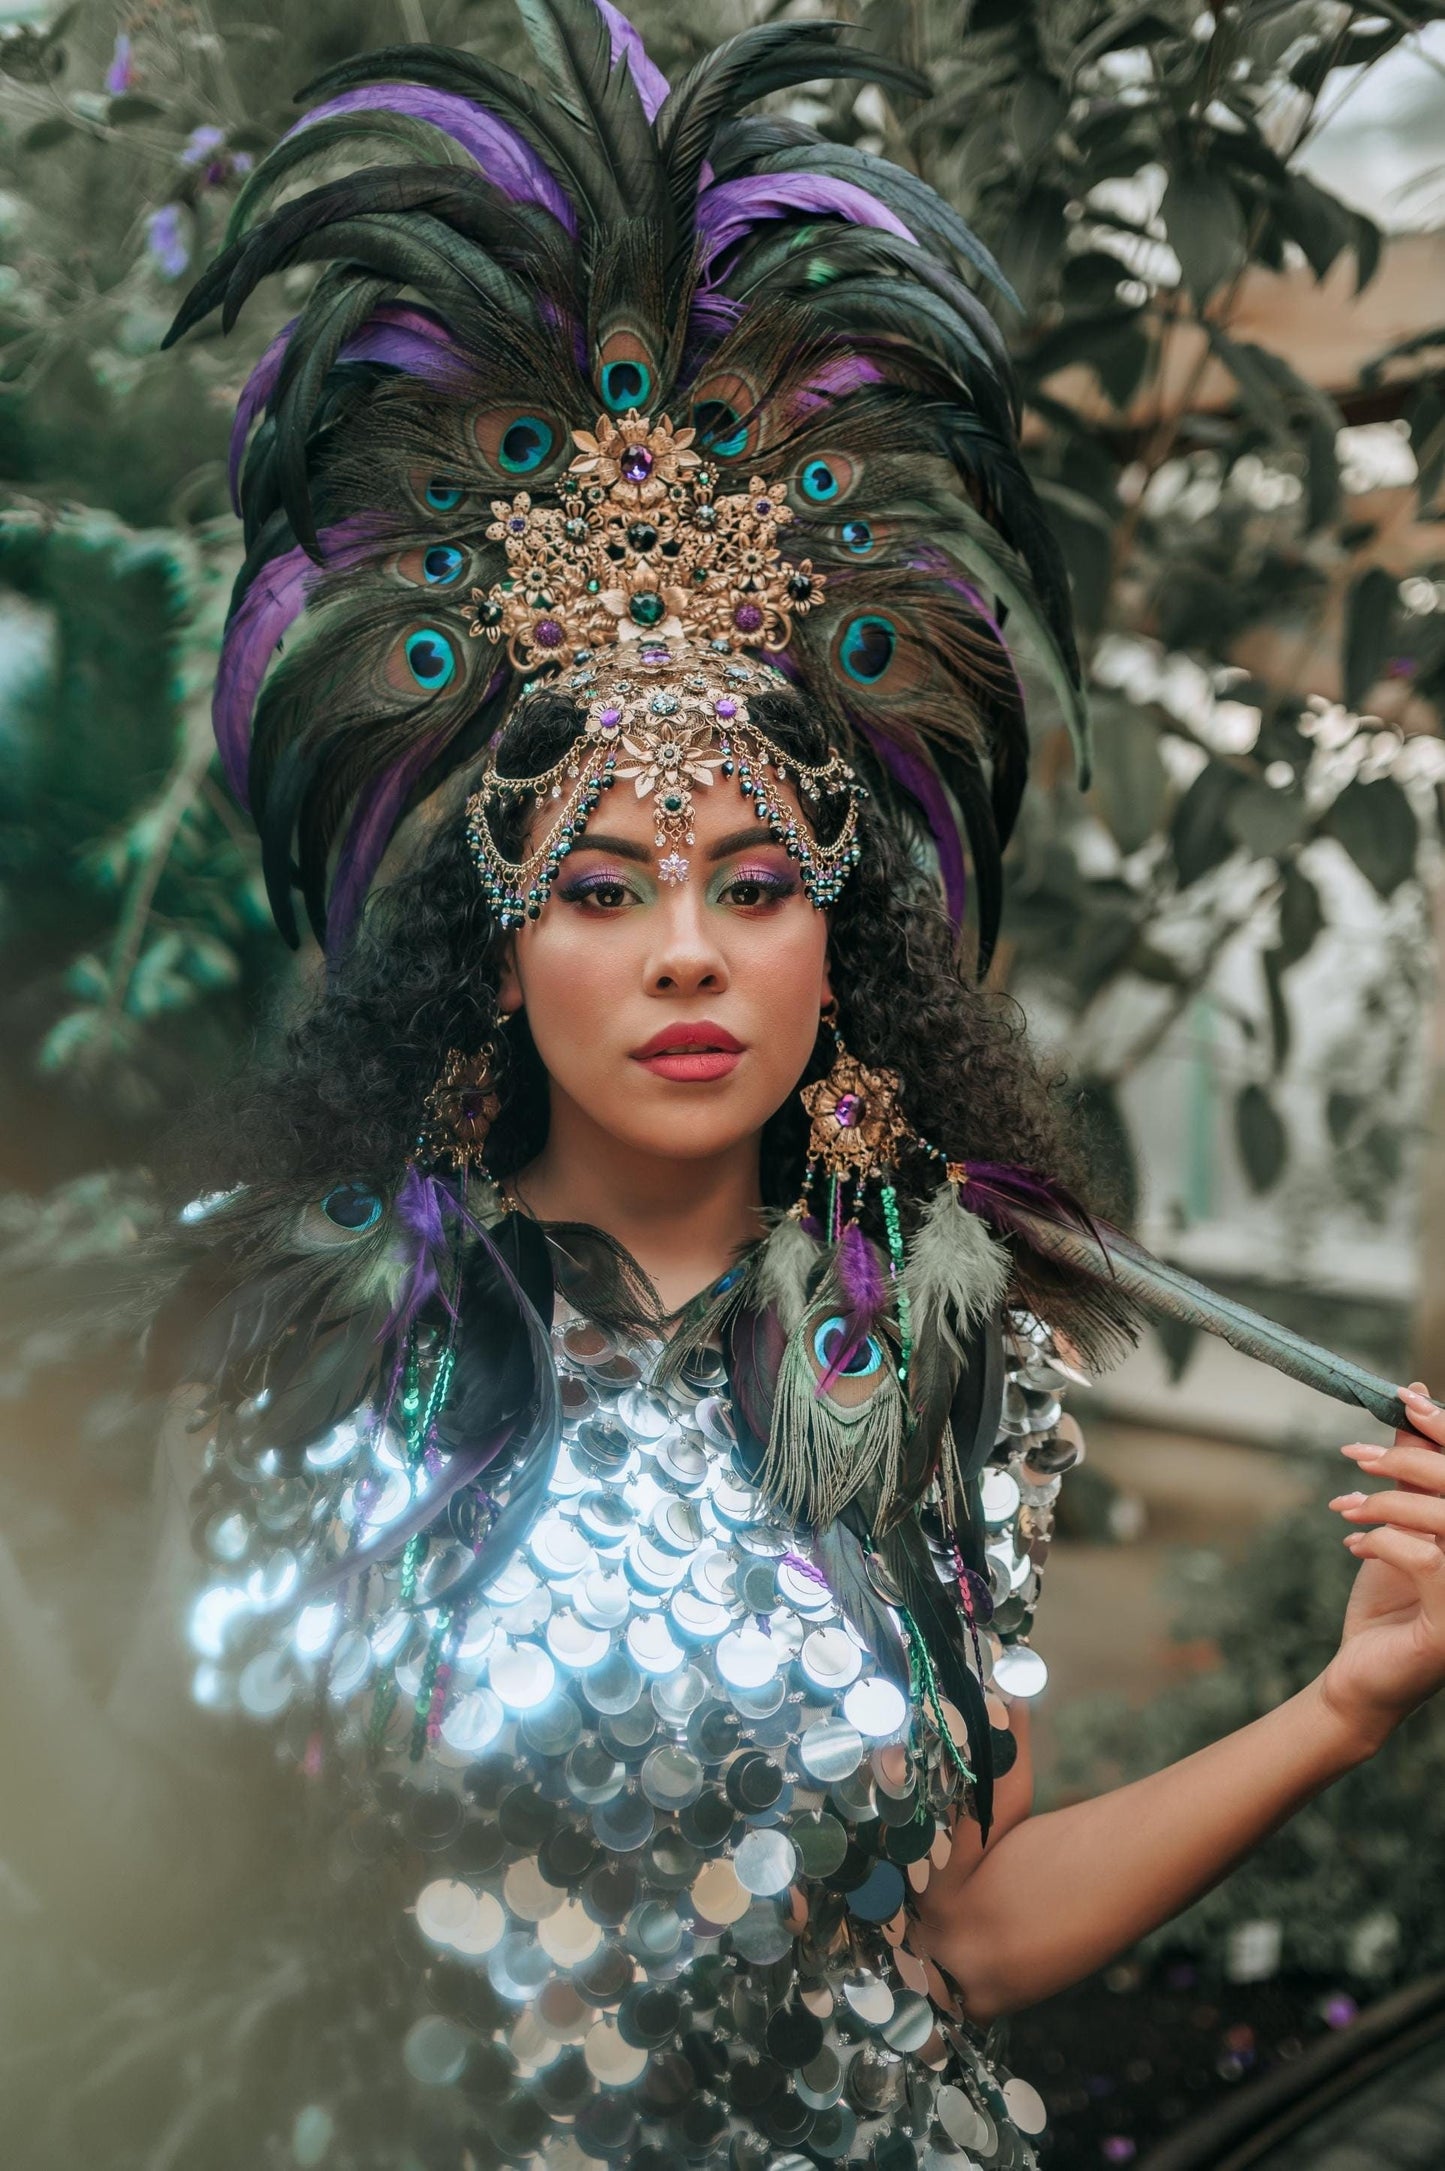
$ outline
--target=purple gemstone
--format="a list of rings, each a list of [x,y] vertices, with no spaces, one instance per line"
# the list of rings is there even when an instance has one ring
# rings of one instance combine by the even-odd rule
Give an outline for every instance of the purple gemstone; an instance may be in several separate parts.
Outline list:
[[[841,1128],[854,1128],[862,1116],[863,1104],[861,1098],[854,1093],[844,1093],[835,1106],[835,1118]]]
[[[623,453],[619,462],[620,473],[624,479],[633,484],[639,484],[645,481],[651,473],[654,464],[651,452],[642,444],[629,446]]]
[[[641,659],[645,665],[665,665],[671,662],[671,652],[665,647],[646,646],[641,650]]]
[[[754,502],[754,512],[760,518],[764,518],[773,514],[775,509],[771,500],[767,499],[762,499]]]
[[[533,641],[536,646],[543,649],[553,649],[559,647],[565,638],[563,628],[553,619],[548,618],[537,622],[533,629]]]
[[[734,625],[739,631],[747,633],[755,632],[762,627],[764,620],[763,611],[756,603],[745,602],[738,605],[734,613]]]
[[[714,706],[716,715],[724,719],[729,719],[737,715],[738,703],[730,697],[722,697],[715,701]]]
[[[527,524],[525,516],[513,515],[508,522],[508,529],[514,534],[521,534],[525,532]]]
[[[598,715],[598,723],[604,728],[612,728],[621,722],[622,710],[618,705],[610,705],[600,711]]]

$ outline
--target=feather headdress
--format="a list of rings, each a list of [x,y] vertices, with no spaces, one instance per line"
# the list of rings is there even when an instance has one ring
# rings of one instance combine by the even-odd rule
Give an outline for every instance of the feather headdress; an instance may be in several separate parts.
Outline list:
[[[722,494],[763,478],[786,493],[788,558],[827,582],[775,661],[819,704],[836,745],[927,824],[956,919],[971,864],[983,957],[997,927],[1000,859],[1028,769],[1022,698],[1002,625],[1021,633],[1056,690],[1086,767],[1084,714],[1061,560],[1018,456],[1016,397],[1002,340],[977,290],[1009,291],[990,255],[952,209],[913,175],[792,122],[746,115],[766,95],[823,78],[860,78],[907,97],[926,87],[909,73],[848,43],[841,23],[772,23],[731,38],[670,87],[607,0],[517,0],[545,91],[465,52],[403,46],[344,63],[302,93],[309,110],[247,182],[224,250],[184,303],[172,340],[218,311],[225,330],[270,273],[321,266],[304,306],[265,352],[239,402],[231,470],[250,550],[232,602],[214,718],[227,776],[258,822],[274,915],[294,941],[296,888],[319,937],[342,938],[398,820],[492,737],[521,688],[518,674],[463,621],[465,600],[507,574],[492,508],[525,490],[534,506],[559,505],[577,433],[633,411],[690,431]]]

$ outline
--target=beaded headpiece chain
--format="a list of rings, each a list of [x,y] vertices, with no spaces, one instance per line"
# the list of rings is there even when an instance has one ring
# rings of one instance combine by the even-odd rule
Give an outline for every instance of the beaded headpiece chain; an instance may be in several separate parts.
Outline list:
[[[788,686],[780,671],[740,655],[744,648],[780,649],[824,585],[808,561],[783,562],[775,533],[792,518],[782,487],[754,479],[747,493],[717,497],[688,431],[632,413],[573,435],[579,451],[568,471],[578,487],[559,507],[534,507],[527,494],[494,503],[489,538],[504,543],[509,574],[466,607],[472,635],[503,642],[518,670],[565,665],[554,685],[586,708],[577,739],[552,767],[529,777],[507,777],[491,756],[467,810],[469,840],[489,905],[505,927],[538,916],[565,857],[576,845],[603,792],[620,780],[653,801],[662,880],[684,882],[690,864],[683,847],[694,844],[694,793],[729,777],[799,866],[804,891],[820,910],[835,901],[857,856],[857,809],[864,792],[850,765],[832,748],[824,764],[803,764],[775,744],[750,717],[748,697]],[[520,860],[509,859],[494,835],[491,812],[529,796],[558,803],[556,818]],[[837,817],[825,844],[810,817],[831,805]],[[796,790],[803,820],[779,788],[790,781]]]

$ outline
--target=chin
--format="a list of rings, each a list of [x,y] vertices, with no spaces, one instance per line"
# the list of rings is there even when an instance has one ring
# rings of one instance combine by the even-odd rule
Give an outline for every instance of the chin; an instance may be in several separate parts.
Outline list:
[[[628,1110],[628,1120],[615,1126],[606,1125],[614,1137],[634,1150],[665,1159],[683,1161],[706,1160],[725,1153],[759,1134],[766,1119],[766,1112],[743,1115],[731,1110],[725,1119],[720,1110],[685,1106],[653,1115],[652,1119],[639,1126],[636,1108]]]

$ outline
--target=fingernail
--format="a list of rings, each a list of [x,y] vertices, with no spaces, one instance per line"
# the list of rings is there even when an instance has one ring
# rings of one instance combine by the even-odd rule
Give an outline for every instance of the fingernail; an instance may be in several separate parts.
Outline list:
[[[1427,1404],[1432,1404],[1432,1399],[1427,1388],[1422,1383],[1412,1383],[1402,1391],[1402,1399]]]
[[[1367,1496],[1359,1491],[1354,1491],[1333,1498],[1329,1503],[1330,1508],[1343,1510],[1358,1507],[1364,1503]]]
[[[1354,1443],[1343,1447],[1341,1451],[1345,1456],[1364,1461],[1375,1461],[1391,1451],[1387,1447],[1376,1443]]]

